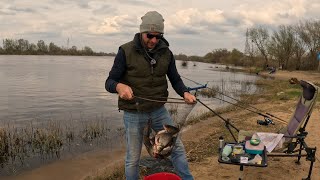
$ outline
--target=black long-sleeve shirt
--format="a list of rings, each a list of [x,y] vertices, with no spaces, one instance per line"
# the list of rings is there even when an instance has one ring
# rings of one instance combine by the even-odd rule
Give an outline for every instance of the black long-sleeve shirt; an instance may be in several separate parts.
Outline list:
[[[105,88],[108,92],[113,93],[117,93],[116,88],[117,85],[121,79],[125,72],[127,67],[126,66],[126,58],[125,53],[123,49],[119,48],[119,50],[114,60],[114,63],[105,84]],[[182,97],[183,97],[184,92],[188,92],[187,88],[184,84],[177,70],[174,57],[172,53],[171,54],[171,58],[167,73],[167,76],[174,90]]]

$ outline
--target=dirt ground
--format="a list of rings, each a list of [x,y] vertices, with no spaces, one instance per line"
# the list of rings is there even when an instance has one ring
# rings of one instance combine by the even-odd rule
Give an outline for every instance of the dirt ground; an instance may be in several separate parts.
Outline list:
[[[242,173],[239,166],[218,163],[218,155],[214,154],[213,155],[200,162],[190,163],[190,168],[196,179],[206,180],[213,179],[237,179],[240,177],[251,180],[256,179],[266,180],[277,179],[287,180],[307,178],[310,162],[311,161],[306,161],[305,157],[302,157],[300,166],[294,162],[297,158],[279,157],[268,157],[268,167],[244,167],[244,171]],[[315,146],[320,147],[319,137],[320,135],[319,131],[320,123],[319,119],[320,115],[320,107],[316,106],[310,119],[307,129],[309,133],[307,139],[307,144],[311,147]],[[189,139],[193,137],[198,137],[205,136],[206,133],[214,131],[216,127],[214,124],[221,119],[215,118],[210,118],[195,125],[192,128],[192,132],[188,132],[182,135],[184,139]],[[267,110],[272,110],[273,114],[283,119],[290,118],[294,109],[292,108],[285,112],[276,111],[273,104],[265,104],[262,106],[255,106]],[[320,179],[320,153],[319,150],[315,153],[317,158],[313,168],[312,179]],[[232,112],[223,115],[231,119],[239,117],[239,112]],[[260,117],[256,116],[246,120],[249,121],[255,122]],[[282,104],[280,109],[284,109],[288,104]]]
[[[243,179],[254,180],[258,179],[265,180],[277,179],[286,180],[299,179],[306,178],[308,174],[310,163],[310,161],[306,161],[304,156],[300,161],[302,163],[298,166],[295,162],[296,158],[290,157],[268,157],[268,167],[244,167],[244,171],[242,173],[239,166],[219,163],[217,155],[213,155],[200,162],[190,163],[190,168],[195,179],[207,180],[216,179],[237,179],[241,176]],[[308,124],[307,129],[309,133],[307,137],[307,144],[311,147],[320,147],[320,143],[319,139],[320,135],[320,104],[316,104]],[[265,102],[257,104],[254,106],[260,109],[271,112],[276,116],[285,119],[289,119],[294,111],[292,105],[297,103],[289,101],[284,103],[276,104],[272,104]],[[191,139],[195,137],[199,138],[204,137],[209,133],[215,131],[216,126],[213,125],[220,119],[214,117],[193,125],[192,130],[183,134],[183,139]],[[270,75],[263,73],[263,75],[272,76],[276,78],[288,80],[291,78],[295,77],[299,79],[307,80],[319,84],[320,82],[320,73],[300,72],[279,71],[274,74]],[[316,161],[313,168],[312,175],[312,179],[320,180],[320,151],[317,149],[316,156]],[[231,119],[239,117],[243,112],[236,111],[222,115]],[[259,118],[257,115],[246,120],[249,121],[255,122]]]
[[[251,180],[252,179],[299,179],[307,177],[310,161],[306,161],[304,157],[301,160],[301,165],[294,164],[295,158],[268,158],[268,167],[244,167],[244,171],[241,173],[239,166],[218,163],[218,158],[216,153],[198,162],[190,162],[189,165],[195,179],[205,180],[220,179],[237,179],[240,177]],[[92,152],[70,159],[55,162],[27,172],[11,177],[0,179],[31,180],[38,180],[47,179],[45,180],[61,179],[76,180],[83,179],[89,175],[94,175],[106,170],[112,171],[115,166],[123,163],[124,152],[123,150],[110,153],[103,151]],[[216,123],[220,121],[216,116],[202,121],[189,127],[183,132],[182,136],[183,142],[194,141],[198,141],[209,134],[217,131],[217,127]],[[319,129],[320,125],[320,104],[316,104],[307,128],[308,134],[307,140],[308,145],[320,147],[320,142],[318,139],[320,135]],[[295,104],[297,102],[283,102],[275,105],[267,102],[262,101],[255,105],[255,106],[266,111],[272,111],[273,114],[284,119],[289,119],[294,109],[291,104]],[[278,71],[274,74],[270,75],[276,78],[287,79],[294,77],[299,79],[308,80],[320,85],[320,73],[306,72],[300,72]],[[316,154],[317,159],[313,167],[312,179],[320,179],[320,149]],[[241,113],[247,113],[242,110],[237,110],[222,115],[231,119],[238,118]],[[246,121],[253,120],[254,123],[259,116],[250,116]],[[222,125],[218,128],[224,128]]]

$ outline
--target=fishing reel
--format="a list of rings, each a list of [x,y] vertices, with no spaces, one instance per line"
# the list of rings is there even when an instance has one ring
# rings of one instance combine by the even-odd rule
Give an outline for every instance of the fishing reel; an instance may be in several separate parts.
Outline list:
[[[275,125],[275,122],[274,124],[273,120],[268,117],[264,117],[264,120],[257,120],[257,124],[262,125],[268,126],[270,124]]]

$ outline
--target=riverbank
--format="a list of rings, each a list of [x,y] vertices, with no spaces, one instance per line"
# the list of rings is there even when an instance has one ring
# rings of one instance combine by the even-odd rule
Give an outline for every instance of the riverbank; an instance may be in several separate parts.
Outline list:
[[[223,135],[228,141],[231,137],[226,129],[222,120],[217,117],[210,117],[191,125],[183,132],[182,137],[184,143],[186,147],[190,168],[195,179],[238,179],[240,174],[238,166],[227,165],[218,163],[217,150],[218,137]],[[123,162],[124,153],[123,149],[112,153],[101,151],[97,151],[89,153],[70,159],[52,163],[28,172],[23,173],[17,176],[6,179],[32,179],[36,180],[45,179],[68,179],[72,180],[85,179],[108,179],[112,173],[115,179],[121,176],[121,166]],[[285,97],[288,80],[293,77],[311,81],[320,85],[320,74],[312,72],[300,72],[278,71],[274,74],[258,73],[264,76],[274,77],[275,79],[266,79],[259,83],[264,84],[264,91],[260,94],[248,97],[242,97],[250,104],[266,112],[269,112],[283,119],[290,119],[298,97],[294,95]],[[249,179],[300,179],[307,176],[310,162],[302,158],[301,165],[294,164],[295,158],[270,158],[268,167],[264,168],[244,167],[244,178]],[[226,112],[221,114],[221,116],[230,119],[233,124],[240,129],[247,129],[248,127],[262,131],[272,131],[281,127],[283,125],[277,122],[275,126],[264,127],[256,125],[256,120],[261,118],[261,117],[242,109],[233,107]],[[310,146],[315,146],[320,147],[320,143],[318,139],[320,135],[318,129],[320,124],[319,119],[320,116],[319,99],[315,107],[307,128],[308,133],[307,142]],[[318,159],[315,163],[313,171],[313,177],[320,177],[320,163]],[[277,92],[285,92],[281,94],[282,98],[277,96]],[[318,149],[317,156],[319,160],[320,154]]]

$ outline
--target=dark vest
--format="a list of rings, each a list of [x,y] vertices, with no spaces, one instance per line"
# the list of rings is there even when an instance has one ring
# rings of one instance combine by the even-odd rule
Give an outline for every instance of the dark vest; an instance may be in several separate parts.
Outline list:
[[[168,46],[163,43],[165,42],[159,42],[160,47],[155,47],[154,58],[156,61],[156,63],[153,67],[153,73],[151,69],[150,59],[146,56],[145,51],[141,45],[139,47],[140,39],[138,43],[136,37],[133,41],[129,42],[121,46],[125,53],[127,70],[120,82],[125,84],[131,87],[135,96],[148,98],[153,99],[163,97],[158,100],[166,101],[166,97],[168,97],[168,86],[166,76],[168,68],[171,58],[171,54]],[[130,101],[119,98],[118,103],[119,109],[129,111],[149,112],[160,107],[165,103],[161,102],[153,102],[136,98]]]

